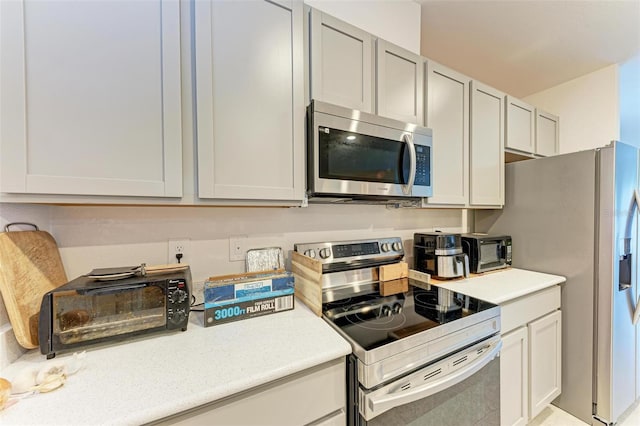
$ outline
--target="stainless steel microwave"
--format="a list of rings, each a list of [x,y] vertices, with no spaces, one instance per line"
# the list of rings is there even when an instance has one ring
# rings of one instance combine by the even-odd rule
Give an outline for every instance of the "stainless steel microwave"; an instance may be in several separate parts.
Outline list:
[[[307,110],[307,185],[309,198],[322,197],[346,197],[356,199],[391,199],[412,197],[419,198],[432,196],[432,177],[433,163],[432,130],[420,126],[341,107],[313,100]]]

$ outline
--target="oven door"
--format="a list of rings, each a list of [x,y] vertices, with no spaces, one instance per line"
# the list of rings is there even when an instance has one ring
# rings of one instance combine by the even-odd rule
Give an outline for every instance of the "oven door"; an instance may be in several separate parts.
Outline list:
[[[498,426],[500,422],[500,375],[499,354],[502,344],[499,336],[495,336],[482,342],[455,353],[444,359],[373,390],[359,388],[358,409],[358,424],[370,426],[413,425],[456,426],[481,424]]]
[[[403,130],[318,112],[314,112],[309,131],[309,184],[311,192],[315,195],[348,195],[402,197],[427,197],[432,195],[431,176],[432,161],[431,148],[431,137],[414,132],[409,129]]]

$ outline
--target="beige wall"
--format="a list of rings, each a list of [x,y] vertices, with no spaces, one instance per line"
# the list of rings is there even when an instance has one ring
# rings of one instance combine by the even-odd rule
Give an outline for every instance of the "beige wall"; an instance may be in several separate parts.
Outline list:
[[[618,65],[612,65],[602,69],[524,98],[523,100],[560,117],[560,152],[565,153],[600,147],[606,145],[612,140],[618,140],[620,136],[618,97]]]
[[[398,236],[404,240],[410,258],[413,233],[437,229],[459,232],[467,231],[466,210],[389,209],[384,206],[354,205],[312,205],[307,208],[248,208],[61,206],[14,205],[0,203],[0,225],[18,221],[34,222],[43,230],[48,230],[56,239],[68,278],[72,279],[95,268],[134,265],[142,263],[163,264],[168,262],[168,240],[173,238],[190,239],[190,247],[184,258],[191,266],[196,289],[201,289],[202,281],[210,276],[244,271],[244,262],[229,260],[229,236],[247,235],[247,248],[282,246],[288,258],[294,243],[333,240],[342,240],[389,236]],[[0,369],[24,353],[18,346],[9,325],[4,305],[0,304]]]
[[[619,66],[619,87],[620,109],[620,140],[634,145],[640,147],[640,53]]]

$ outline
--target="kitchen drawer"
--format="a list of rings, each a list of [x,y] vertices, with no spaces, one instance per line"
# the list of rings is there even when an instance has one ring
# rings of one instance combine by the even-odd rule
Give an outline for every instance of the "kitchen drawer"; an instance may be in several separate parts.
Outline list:
[[[306,426],[345,426],[347,422],[346,415],[344,410],[340,410],[328,416],[315,422],[311,423]]]
[[[561,304],[561,295],[560,286],[554,286],[549,288],[505,303],[501,305],[501,334],[505,334],[532,321],[560,308]]]
[[[192,426],[208,424],[215,425],[251,425],[272,426],[313,424],[317,422],[322,425],[325,420],[332,426],[333,416],[337,415],[339,420],[346,403],[345,362],[344,357],[335,360],[276,381],[241,393],[165,419],[153,424]]]

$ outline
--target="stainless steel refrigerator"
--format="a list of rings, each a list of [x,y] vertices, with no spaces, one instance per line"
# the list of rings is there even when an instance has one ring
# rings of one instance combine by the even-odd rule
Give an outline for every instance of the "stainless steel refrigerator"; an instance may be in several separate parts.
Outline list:
[[[477,211],[475,217],[475,231],[511,235],[513,240],[513,267],[566,276],[567,280],[562,286],[562,392],[553,404],[586,422],[594,424],[615,423],[640,395],[640,337],[633,321],[639,295],[636,283],[638,259],[637,195],[639,154],[636,147],[613,141],[609,146],[599,149],[507,164],[505,168],[505,206],[503,210]]]

